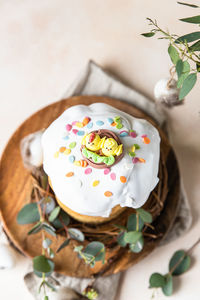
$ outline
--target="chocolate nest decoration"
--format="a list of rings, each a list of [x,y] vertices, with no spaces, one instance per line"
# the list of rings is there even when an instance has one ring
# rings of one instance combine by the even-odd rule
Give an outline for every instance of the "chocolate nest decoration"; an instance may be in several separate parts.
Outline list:
[[[82,145],[80,149],[82,156],[84,159],[91,167],[99,169],[102,169],[110,167],[116,164],[123,158],[124,154],[124,148],[122,148],[122,153],[118,156],[116,155],[114,156],[115,160],[112,164],[108,165],[105,163],[98,163],[94,162],[91,158],[87,158],[83,153],[83,149],[87,147],[83,145]],[[119,137],[112,131],[105,129],[98,129],[100,130],[91,131],[90,134],[92,133],[97,134],[102,138],[107,137],[105,138],[110,138],[114,139],[117,143],[119,145],[123,144],[122,143]],[[100,150],[100,152],[95,152],[101,156],[103,155]]]

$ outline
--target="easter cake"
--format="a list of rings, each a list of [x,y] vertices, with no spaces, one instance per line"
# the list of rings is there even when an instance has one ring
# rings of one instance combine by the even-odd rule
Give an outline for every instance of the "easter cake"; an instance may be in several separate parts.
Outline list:
[[[109,105],[102,103],[95,103],[90,105],[76,105],[69,108],[46,129],[42,137],[43,159],[43,167],[49,179],[50,184],[56,196],[59,205],[69,214],[76,219],[82,222],[95,223],[101,223],[112,219],[119,215],[126,207],[137,208],[143,206],[156,186],[159,180],[158,176],[160,156],[160,137],[156,128],[146,120],[136,118]]]

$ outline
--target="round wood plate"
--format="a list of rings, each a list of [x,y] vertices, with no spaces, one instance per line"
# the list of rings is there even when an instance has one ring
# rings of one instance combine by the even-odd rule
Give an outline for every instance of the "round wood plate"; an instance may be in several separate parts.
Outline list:
[[[31,185],[31,180],[28,172],[23,165],[20,153],[20,142],[23,137],[27,135],[43,128],[47,128],[64,110],[74,105],[82,104],[89,105],[95,102],[100,102],[109,104],[138,118],[143,118],[149,120],[154,126],[158,127],[152,119],[144,113],[135,107],[125,102],[109,98],[93,96],[78,96],[56,102],[42,109],[27,119],[16,131],[10,139],[5,149],[1,159],[0,172],[0,206],[1,218],[6,232],[13,244],[26,256],[33,257],[41,254],[41,233],[29,236],[26,236],[32,225],[18,225],[16,219],[18,212],[29,200]],[[109,267],[107,263],[103,266],[98,262],[93,269],[88,266],[81,260],[77,257],[77,253],[73,252],[73,247],[77,241],[72,241],[69,246],[65,248],[55,256],[55,270],[60,273],[71,276],[80,277],[91,277],[106,268],[104,275],[112,274],[126,269],[139,261],[149,254],[159,243],[161,238],[146,243],[142,252],[137,254],[125,252],[122,248],[122,255],[113,263]],[[168,143],[167,166],[169,177],[168,189],[169,191],[166,202],[161,214],[156,220],[156,231],[164,236],[172,225],[178,207],[179,183],[179,176],[177,164],[175,157],[171,148]],[[53,238],[53,250],[56,250],[60,244],[64,241],[64,237],[60,236]],[[164,135],[161,136],[165,139]]]

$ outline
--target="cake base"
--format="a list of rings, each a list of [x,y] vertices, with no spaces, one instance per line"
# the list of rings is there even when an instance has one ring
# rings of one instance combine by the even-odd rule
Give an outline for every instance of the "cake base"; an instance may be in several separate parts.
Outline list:
[[[88,96],[81,96],[62,100],[46,107],[34,114],[19,127],[10,139],[1,159],[0,172],[0,178],[1,182],[0,189],[0,204],[1,218],[6,232],[12,242],[21,252],[30,257],[41,255],[41,248],[42,238],[40,233],[33,235],[26,235],[33,225],[22,225],[17,224],[16,218],[19,211],[22,207],[29,202],[32,185],[31,177],[28,171],[24,169],[20,153],[20,140],[27,135],[43,128],[47,128],[62,112],[71,106],[81,104],[89,105],[95,102],[99,102],[106,103],[130,114],[137,118],[145,118],[155,126],[158,127],[152,119],[135,107],[125,102],[104,97]],[[111,251],[107,249],[106,262],[103,266],[99,261],[93,269],[83,263],[72,249],[79,242],[71,241],[69,246],[65,248],[56,255],[54,260],[55,264],[55,270],[60,273],[70,276],[79,277],[92,277],[100,272],[104,275],[108,275],[122,271],[141,260],[151,252],[160,242],[170,228],[175,218],[179,200],[180,186],[178,166],[173,151],[163,135],[162,140],[164,144],[163,153],[163,163],[167,164],[163,171],[163,175],[166,179],[167,173],[169,178],[167,185],[168,194],[162,211],[158,210],[154,213],[158,214],[153,223],[156,230],[157,239],[145,239],[145,245],[143,251],[137,254],[133,253],[129,253],[126,249],[117,247]],[[113,221],[100,225],[94,227],[106,230],[107,226],[113,226],[114,221],[126,220],[128,215],[132,212],[128,208]],[[59,234],[57,238],[53,238],[52,248],[55,252],[59,246],[66,238]],[[147,208],[151,211],[151,202]],[[162,184],[159,189],[163,190]]]

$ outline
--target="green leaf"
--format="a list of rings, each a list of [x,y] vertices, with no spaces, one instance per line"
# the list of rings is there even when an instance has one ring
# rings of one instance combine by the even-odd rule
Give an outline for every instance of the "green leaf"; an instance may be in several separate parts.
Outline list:
[[[66,239],[60,246],[57,250],[56,253],[60,252],[60,251],[68,245],[70,241],[69,239]]]
[[[178,265],[172,273],[173,276],[178,276],[182,274],[188,270],[190,266],[191,262],[191,260],[190,256],[185,253],[185,251],[181,250],[177,251],[176,251],[172,257],[169,264],[169,271],[173,269],[177,263]],[[181,263],[178,263],[179,262]]]
[[[126,232],[124,235],[124,239],[126,243],[132,244],[135,243],[142,237],[142,233],[137,231],[129,231],[131,232]]]
[[[53,226],[57,229],[63,228],[63,224],[60,222],[62,221],[66,226],[68,226],[70,222],[70,218],[68,214],[66,213],[61,209],[60,213],[56,219],[52,222]],[[61,218],[61,221],[60,220]]]
[[[136,229],[137,219],[136,214],[131,214],[128,218],[127,227],[128,231],[136,231]],[[139,217],[139,226],[138,230],[141,231],[144,225],[144,223],[140,216]]]
[[[180,88],[182,86],[183,82],[188,75],[190,71],[190,66],[188,62],[186,61],[184,61],[183,64],[182,74],[178,79],[177,84],[177,88]]]
[[[40,215],[38,209],[37,203],[29,203],[31,204],[26,204],[19,212],[17,216],[17,220],[18,224],[22,225],[26,224],[30,224],[36,222],[38,222],[40,219]]]
[[[49,298],[50,297],[46,296],[45,295],[44,300],[49,300]]]
[[[200,51],[200,40],[196,42],[189,47],[189,50],[194,52],[195,51]]]
[[[155,32],[149,32],[147,33],[142,33],[141,35],[145,37],[153,37],[155,34]]]
[[[195,8],[199,8],[199,6],[193,4],[189,4],[184,2],[178,2],[180,1],[176,2],[181,5],[189,6],[190,7]]]
[[[33,258],[33,268],[34,270],[39,272],[46,273],[50,272],[52,269],[51,265],[49,264],[49,260],[43,255],[39,255],[41,256],[37,256]]]
[[[41,179],[41,185],[44,190],[46,190],[48,182],[48,176],[45,174],[44,174]]]
[[[176,43],[185,42],[189,43],[197,40],[200,39],[200,32],[198,31],[199,32],[195,32],[188,34],[184,35],[180,37],[175,41]]]
[[[166,275],[165,278],[165,283],[163,287],[162,285],[162,290],[165,296],[171,296],[173,292],[173,280],[172,275]]]
[[[83,242],[85,238],[83,233],[79,230],[75,228],[69,228],[68,231],[70,235],[71,238],[77,240],[81,242]]]
[[[51,282],[45,281],[45,283],[51,290],[52,291],[56,292],[56,288],[50,283]]]
[[[200,72],[200,64],[196,64],[196,68],[197,72]]]
[[[54,208],[50,215],[48,219],[50,223],[51,222],[52,222],[56,219],[60,212],[60,207],[58,206]]]
[[[118,244],[122,247],[126,247],[127,244],[124,239],[124,232],[120,232],[118,236],[117,235],[117,240]]]
[[[137,211],[140,217],[143,221],[145,223],[151,223],[152,221],[152,215],[148,212],[145,210],[141,208],[137,209]]]
[[[168,53],[170,57],[173,64],[176,65],[177,61],[180,59],[179,54],[175,47],[174,48],[171,44],[168,48]]]
[[[144,239],[142,236],[136,243],[132,244],[129,245],[129,249],[130,247],[131,252],[138,253],[142,251],[144,244]]]
[[[42,227],[46,232],[55,237],[56,235],[54,227],[49,224],[45,222],[43,222]]]
[[[179,21],[188,22],[186,23],[200,24],[200,15],[195,16],[186,18],[179,19],[181,20]]]
[[[179,96],[179,100],[181,100],[191,91],[195,84],[197,80],[197,76],[196,73],[192,73],[188,75],[183,82],[182,86],[180,90]]]
[[[45,249],[49,248],[49,247],[52,243],[52,242],[49,238],[45,238],[42,243],[43,248]]]
[[[85,254],[89,254],[87,255],[93,256],[95,257],[95,261],[102,261],[100,260],[104,261],[105,257],[105,247],[103,243],[96,241],[92,241],[94,242],[89,243],[86,247],[83,252]]]
[[[36,223],[28,233],[28,235],[35,234],[39,232],[39,230],[40,232],[42,228],[41,221],[37,222],[39,223]]]
[[[180,59],[179,59],[176,64],[176,71],[178,78],[181,76],[183,69],[183,61]]]
[[[153,273],[150,278],[149,280],[150,288],[154,288],[163,287],[165,284],[165,278],[162,274],[158,273]]]

